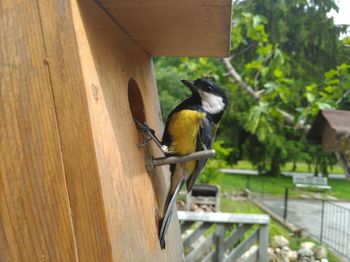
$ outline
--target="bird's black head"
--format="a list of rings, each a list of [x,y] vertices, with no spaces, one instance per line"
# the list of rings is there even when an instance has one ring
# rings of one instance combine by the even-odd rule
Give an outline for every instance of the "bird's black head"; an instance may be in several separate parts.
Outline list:
[[[196,79],[195,81],[181,80],[182,83],[189,87],[192,92],[192,95],[200,98],[201,105],[213,118],[217,124],[220,120],[223,113],[226,108],[228,103],[226,95],[224,91],[214,83],[212,81],[200,79]]]

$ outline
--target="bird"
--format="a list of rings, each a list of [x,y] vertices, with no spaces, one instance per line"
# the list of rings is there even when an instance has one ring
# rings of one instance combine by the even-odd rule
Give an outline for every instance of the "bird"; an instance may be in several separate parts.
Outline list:
[[[174,108],[170,113],[167,119],[162,139],[160,142],[162,146],[162,150],[166,156],[184,156],[196,152],[210,149],[215,137],[219,123],[228,104],[228,100],[224,91],[212,81],[199,78],[193,81],[185,80],[180,81],[191,90],[191,95]],[[159,236],[161,248],[165,250],[165,237],[171,219],[173,207],[176,201],[176,197],[183,186],[186,183],[187,192],[190,192],[198,176],[206,164],[207,159],[203,159],[179,163],[170,165],[171,179],[170,188],[163,209],[163,217],[160,219]]]

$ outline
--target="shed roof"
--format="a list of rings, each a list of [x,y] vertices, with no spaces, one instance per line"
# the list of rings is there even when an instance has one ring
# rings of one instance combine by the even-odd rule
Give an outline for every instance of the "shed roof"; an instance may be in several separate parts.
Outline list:
[[[97,0],[102,7],[125,31],[135,41],[150,54],[156,56],[215,56],[224,57],[229,55],[231,18],[232,0],[124,0]]]
[[[323,131],[326,126],[327,125],[337,133],[337,135],[342,134],[350,134],[350,111],[338,110],[321,110],[317,116],[311,127],[310,131],[308,132],[307,137],[310,141],[317,143],[322,143],[322,137]]]

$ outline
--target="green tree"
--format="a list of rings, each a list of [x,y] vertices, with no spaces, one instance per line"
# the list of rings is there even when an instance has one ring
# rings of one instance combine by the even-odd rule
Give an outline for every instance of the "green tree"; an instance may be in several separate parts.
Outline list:
[[[240,1],[234,6],[231,42],[231,56],[223,60],[210,58],[189,58],[171,59],[159,58],[155,61],[161,100],[166,100],[165,110],[176,104],[182,94],[170,89],[183,77],[193,79],[199,77],[211,78],[228,89],[230,105],[224,117],[219,138],[223,141],[222,146],[235,148],[227,158],[231,163],[243,158],[250,160],[260,171],[275,175],[279,173],[281,165],[289,161],[306,161],[318,163],[319,169],[326,172],[325,166],[334,160],[333,156],[326,155],[306,143],[304,136],[310,122],[321,108],[346,108],[350,103],[349,94],[349,65],[344,63],[343,57],[349,54],[349,40],[338,41],[339,34],[345,27],[338,27],[326,15],[331,8],[337,8],[333,1],[328,0],[310,1],[285,1],[279,0],[251,1]],[[172,87],[165,85],[166,81],[172,83]],[[317,20],[311,22],[310,17]]]
[[[169,114],[173,107],[186,97],[190,93],[188,89],[183,87],[179,80],[186,79],[190,76],[184,71],[178,70],[182,62],[177,58],[155,58],[155,67],[157,79],[158,90],[162,112],[163,119],[166,120],[166,118]]]

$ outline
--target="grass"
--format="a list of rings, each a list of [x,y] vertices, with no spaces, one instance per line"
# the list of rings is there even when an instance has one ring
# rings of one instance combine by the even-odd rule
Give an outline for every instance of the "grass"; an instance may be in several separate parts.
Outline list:
[[[264,214],[264,212],[253,203],[249,201],[233,201],[229,199],[225,198],[221,198],[221,211],[224,212],[238,213],[255,214]],[[288,237],[289,231],[278,223],[277,221],[273,220],[271,220],[270,227],[270,238],[271,240],[273,236],[278,235],[282,235],[286,237]]]
[[[296,237],[292,236],[290,232],[283,226],[272,218],[270,221],[270,227],[269,231],[270,241],[271,243],[272,238],[277,235],[281,235],[285,237],[289,240],[289,245],[293,250],[297,250],[302,242],[309,241],[313,242],[318,245],[320,244],[309,237],[305,236],[300,237]],[[264,212],[253,203],[249,201],[233,201],[229,199],[225,198],[221,198],[221,212],[244,213],[263,214]],[[338,257],[328,250],[328,258],[329,262],[342,262]]]
[[[243,160],[241,161],[240,161],[235,165],[232,166],[232,168],[239,169],[244,169],[255,170],[256,168],[248,161]],[[313,172],[315,166],[311,165],[311,170],[309,170],[309,166],[305,163],[304,163],[301,162],[296,164],[296,168],[295,172]],[[339,165],[335,165],[333,168],[329,168],[328,172],[329,171],[331,173],[340,174],[344,174],[344,172],[342,168]],[[292,170],[293,164],[291,163],[287,163],[282,169],[282,173],[283,171],[287,172],[294,171]]]
[[[304,193],[303,191],[293,190],[294,188],[293,182],[291,177],[287,177],[281,176],[277,177],[259,176],[250,176],[249,180],[249,188],[253,191],[257,193],[263,193],[266,195],[271,195],[279,197],[283,197],[286,188],[292,189],[289,192],[289,196],[296,198],[300,197],[300,195]],[[244,175],[220,174],[218,178],[219,184],[223,192],[236,192],[241,191],[247,187],[248,181],[248,176]],[[331,179],[327,181],[332,188],[331,192],[326,192],[320,193],[325,197],[326,195],[330,196],[335,197],[342,200],[350,200],[350,182],[346,180],[341,180]]]

